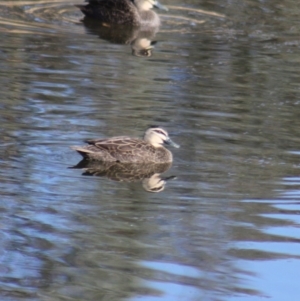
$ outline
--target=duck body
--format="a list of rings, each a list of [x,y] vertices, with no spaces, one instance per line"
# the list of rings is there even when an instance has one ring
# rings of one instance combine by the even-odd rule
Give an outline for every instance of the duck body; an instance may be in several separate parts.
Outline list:
[[[157,14],[151,10],[155,5],[159,8],[167,10],[168,9],[158,3],[157,0],[87,0],[88,4],[86,5],[76,5],[82,12],[86,16],[91,18],[96,19],[108,25],[127,25],[135,27],[145,26],[158,27],[160,24],[160,20]]]
[[[136,163],[167,163],[173,161],[172,153],[162,145],[164,143],[172,145],[175,147],[180,147],[170,139],[166,131],[158,127],[154,127],[147,130],[143,139],[133,138],[126,136],[122,136],[105,139],[99,139],[87,140],[88,145],[82,146],[73,146],[72,148],[82,155],[84,159],[107,162]]]

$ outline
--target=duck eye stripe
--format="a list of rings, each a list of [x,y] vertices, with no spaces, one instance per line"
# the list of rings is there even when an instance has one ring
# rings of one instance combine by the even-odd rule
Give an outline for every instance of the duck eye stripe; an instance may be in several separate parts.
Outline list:
[[[167,135],[164,133],[164,132],[159,130],[155,130],[155,132],[156,132],[165,136]]]

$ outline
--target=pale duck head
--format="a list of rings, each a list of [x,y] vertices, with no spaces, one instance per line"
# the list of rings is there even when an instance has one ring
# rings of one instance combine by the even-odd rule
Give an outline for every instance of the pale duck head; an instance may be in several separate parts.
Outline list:
[[[144,137],[144,140],[149,143],[155,147],[162,147],[164,143],[165,144],[170,145],[176,148],[179,148],[179,145],[173,142],[170,138],[167,132],[163,129],[159,127],[155,126],[153,126],[146,130]]]
[[[144,11],[150,10],[154,7],[167,11],[168,11],[168,8],[159,3],[157,0],[132,0],[132,1],[136,7],[140,10],[146,10]]]

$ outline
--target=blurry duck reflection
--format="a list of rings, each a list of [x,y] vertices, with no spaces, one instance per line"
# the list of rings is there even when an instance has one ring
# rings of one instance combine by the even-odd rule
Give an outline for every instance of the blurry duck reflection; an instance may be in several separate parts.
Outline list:
[[[159,28],[158,26],[151,27],[145,26],[137,27],[114,25],[105,25],[96,20],[89,18],[85,17],[82,21],[88,32],[99,36],[99,38],[110,42],[114,44],[119,44],[130,45],[132,50],[132,54],[136,56],[144,56],[148,57],[152,55],[152,50],[157,41],[153,41],[157,32],[158,32]]]
[[[172,163],[154,164],[156,163],[140,164],[127,163],[111,162],[102,162],[86,160],[84,159],[72,168],[80,169],[84,169],[83,175],[87,176],[91,176],[106,177],[110,179],[115,181],[130,182],[142,182],[142,186],[146,191],[151,192],[159,192],[164,190],[167,181],[176,178],[175,176],[163,177],[160,175],[171,167]]]
[[[154,174],[149,178],[147,178],[142,181],[142,185],[145,190],[149,192],[160,192],[164,190],[166,183],[169,180],[177,178],[174,176],[165,177],[161,177],[160,174]]]

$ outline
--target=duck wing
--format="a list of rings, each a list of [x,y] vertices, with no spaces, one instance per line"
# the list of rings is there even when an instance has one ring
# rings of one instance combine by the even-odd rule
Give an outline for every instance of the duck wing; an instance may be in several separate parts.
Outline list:
[[[76,5],[86,16],[94,18],[99,20],[105,23],[123,24],[132,21],[132,15],[135,10],[132,1],[128,0],[87,0],[88,4],[86,5]]]
[[[136,138],[132,138],[128,136],[115,136],[117,137],[98,139],[88,139],[83,142],[85,142],[91,145],[96,145],[97,143],[101,144],[106,142],[111,143],[113,143],[115,140],[117,143],[121,143],[121,141],[126,140],[140,140]]]
[[[145,156],[154,156],[155,152],[155,148],[151,145],[143,140],[135,138],[131,138],[126,136],[121,136],[119,137],[115,137],[107,139],[103,139],[87,140],[86,142],[91,145],[92,145],[98,149],[98,151],[105,151],[107,152],[118,161],[123,162],[142,162],[145,160]]]

